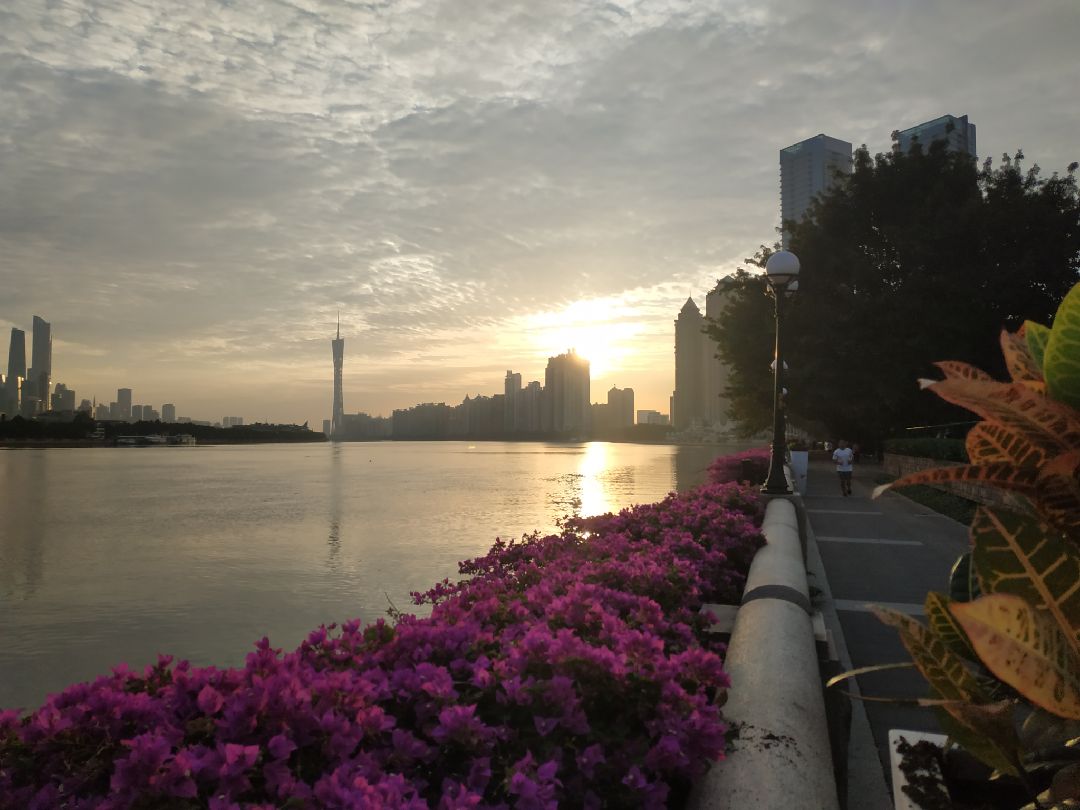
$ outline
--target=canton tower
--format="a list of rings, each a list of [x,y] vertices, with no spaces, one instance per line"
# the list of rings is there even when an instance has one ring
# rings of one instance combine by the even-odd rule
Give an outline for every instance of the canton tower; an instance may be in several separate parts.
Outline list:
[[[330,440],[338,440],[343,421],[342,368],[343,364],[344,340],[340,336],[340,314],[338,314],[337,337],[331,341],[334,366],[334,381],[333,408]]]

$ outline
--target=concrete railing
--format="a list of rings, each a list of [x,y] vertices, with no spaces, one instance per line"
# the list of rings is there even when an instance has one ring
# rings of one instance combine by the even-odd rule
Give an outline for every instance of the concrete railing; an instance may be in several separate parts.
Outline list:
[[[838,805],[804,560],[796,508],[790,500],[777,498],[768,503],[762,530],[767,542],[753,559],[741,604],[735,620],[725,662],[732,683],[723,713],[737,735],[725,759],[715,764],[691,792],[690,810],[717,810],[729,808],[836,810]]]

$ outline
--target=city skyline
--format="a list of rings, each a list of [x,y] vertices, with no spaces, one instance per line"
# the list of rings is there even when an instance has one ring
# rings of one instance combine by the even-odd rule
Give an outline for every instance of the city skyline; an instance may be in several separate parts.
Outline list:
[[[670,321],[689,294],[700,296],[774,234],[779,221],[777,151],[821,132],[876,152],[888,149],[890,133],[955,113],[978,123],[979,158],[1020,148],[1049,175],[1078,157],[1072,138],[1080,117],[1067,93],[1080,72],[1071,33],[1080,21],[1076,4],[1046,2],[1033,9],[959,2],[904,7],[855,4],[634,2],[535,6],[504,1],[462,16],[447,2],[362,9],[328,2],[305,13],[288,6],[179,8],[147,2],[119,6],[76,0],[46,17],[30,2],[8,3],[0,36],[0,83],[9,113],[0,124],[0,167],[10,180],[1,192],[0,329],[25,328],[21,312],[46,312],[54,331],[52,377],[84,396],[134,384],[144,402],[178,401],[194,416],[240,412],[252,418],[321,424],[327,413],[326,334],[340,306],[350,353],[343,394],[349,410],[384,414],[420,401],[452,401],[461,390],[487,390],[508,366],[534,375],[547,358],[572,346],[592,362],[595,392],[622,384],[635,388],[638,408],[666,412],[674,383]]]

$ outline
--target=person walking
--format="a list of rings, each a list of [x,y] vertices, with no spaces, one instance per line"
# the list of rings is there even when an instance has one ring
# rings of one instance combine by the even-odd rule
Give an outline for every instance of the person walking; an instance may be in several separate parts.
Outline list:
[[[842,495],[846,497],[852,495],[851,485],[854,455],[853,451],[845,440],[841,439],[838,443],[837,449],[833,452],[832,459],[836,463],[842,491]]]

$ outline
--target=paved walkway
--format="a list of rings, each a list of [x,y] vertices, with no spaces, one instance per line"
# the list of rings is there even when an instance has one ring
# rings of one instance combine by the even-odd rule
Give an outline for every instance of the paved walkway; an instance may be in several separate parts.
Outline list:
[[[826,592],[821,609],[843,632],[838,642],[843,665],[857,667],[910,660],[895,630],[881,623],[866,608],[867,603],[882,604],[921,617],[927,591],[947,591],[948,573],[956,559],[968,548],[968,528],[890,491],[875,501],[870,498],[882,470],[877,464],[857,464],[851,497],[842,497],[834,465],[816,461],[810,467],[805,503],[809,527],[811,584]],[[889,772],[887,736],[890,728],[940,731],[931,710],[864,701],[871,734],[887,779]],[[858,691],[868,696],[923,697],[928,693],[925,682],[915,669],[897,669],[858,677]],[[852,789],[860,778],[855,769],[873,767],[865,758],[859,763],[850,761]],[[853,723],[853,745],[858,745],[857,723]],[[857,789],[851,790],[851,800],[858,797]]]

